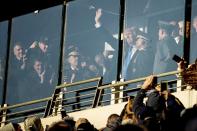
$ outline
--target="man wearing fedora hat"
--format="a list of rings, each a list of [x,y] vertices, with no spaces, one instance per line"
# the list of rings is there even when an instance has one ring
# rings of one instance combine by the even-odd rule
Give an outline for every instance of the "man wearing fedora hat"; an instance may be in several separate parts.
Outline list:
[[[81,70],[79,62],[79,52],[77,47],[73,46],[69,46],[67,52],[68,52],[67,56],[66,63],[64,71],[64,83],[72,83],[77,81],[82,80],[83,76],[82,70]],[[66,109],[64,110],[71,110],[80,108],[79,101],[80,101],[78,97],[75,96],[78,96],[79,94],[80,93],[75,90],[80,90],[78,89],[82,87],[80,86],[75,86],[72,88],[64,88],[64,93],[65,91],[64,98],[65,99],[75,97],[77,97],[73,99],[71,99],[64,101],[64,104],[73,103],[73,105],[65,107]],[[74,92],[69,92],[72,91]]]
[[[73,49],[68,53],[68,57],[67,59],[68,65],[65,69],[65,73],[64,82],[71,83],[72,83],[79,80],[80,71],[79,64],[79,52],[77,50],[73,50]]]

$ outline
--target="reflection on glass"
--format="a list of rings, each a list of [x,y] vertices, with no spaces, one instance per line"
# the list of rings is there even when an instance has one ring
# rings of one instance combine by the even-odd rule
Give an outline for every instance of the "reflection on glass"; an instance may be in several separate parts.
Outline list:
[[[190,51],[190,63],[194,63],[196,61],[197,57],[197,43],[196,45],[197,37],[197,12],[196,14],[197,6],[197,2],[192,1],[192,16],[191,21],[192,19],[191,24],[191,36]]]
[[[179,0],[172,1],[168,0],[162,1],[164,0],[144,0],[140,1],[134,0],[126,0],[125,22],[124,37],[123,59],[122,74],[122,78],[127,79],[135,79],[135,78],[147,76],[151,74],[158,74],[170,71],[176,70],[177,67],[176,62],[173,61],[172,58],[174,54],[181,56],[183,55],[183,29],[184,21],[183,23],[184,15],[184,2]]]
[[[6,21],[2,22],[0,22],[0,93],[1,91],[0,96],[0,105],[2,104],[3,94],[4,77],[5,71],[6,58],[7,44],[7,38],[8,22]]]
[[[124,60],[122,74],[124,79],[131,79],[145,75],[147,75],[151,73],[151,69],[149,69],[149,68],[153,62],[152,59],[153,59],[153,55],[149,36],[145,33],[141,31],[136,28],[132,27],[125,29],[124,36]]]
[[[11,41],[10,54],[8,74],[8,81],[7,94],[6,99],[8,104],[14,104],[33,100],[47,97],[51,95],[53,91],[55,86],[57,85],[58,73],[60,43],[61,21],[61,12],[62,6],[57,6],[45,10],[41,10],[37,15],[33,13],[18,17],[13,19],[12,28]],[[52,17],[53,19],[49,21],[48,18]]]
[[[116,66],[118,50],[118,40],[112,36],[114,34],[118,34],[118,26],[119,16],[117,12],[119,11],[119,0],[112,0],[118,4],[112,5],[110,0],[98,0],[92,1],[86,0],[84,1],[80,1],[69,2],[67,5],[67,37],[66,35],[67,40],[65,44],[65,52],[64,75],[64,82],[70,83],[99,76],[103,76],[103,79],[105,83],[116,79]],[[84,19],[80,18],[84,16]]]
[[[156,42],[157,46],[155,56],[153,71],[154,74],[159,74],[165,72],[176,70],[177,66],[175,62],[172,59],[173,55],[176,54],[178,55],[178,47],[175,41],[171,35],[172,33],[173,25],[172,25],[169,23],[164,22],[160,22],[158,34],[159,35],[157,43]]]
[[[119,31],[119,0],[93,0],[95,1],[87,0],[78,0],[76,1],[70,2],[66,5],[67,7],[67,16],[66,14],[67,21],[66,39],[64,53],[65,51],[64,62],[64,72],[63,74],[64,82],[71,83],[100,76],[103,76],[103,83],[111,83],[111,81],[116,79],[117,73],[116,75],[117,69],[118,39],[113,36],[117,35]],[[77,86],[79,87],[68,88],[67,91],[73,90],[77,90],[86,87],[82,86]],[[80,102],[85,100],[68,101],[65,104],[73,102]],[[88,92],[84,92],[88,94],[96,92],[95,91]],[[109,95],[103,99],[110,99]],[[79,107],[72,107],[72,109],[81,108]],[[74,97],[78,94],[72,94],[74,95],[69,97]],[[108,89],[105,93],[110,92]],[[65,95],[66,98],[70,96]],[[90,101],[88,105],[92,104]],[[79,94],[84,94],[80,92]]]

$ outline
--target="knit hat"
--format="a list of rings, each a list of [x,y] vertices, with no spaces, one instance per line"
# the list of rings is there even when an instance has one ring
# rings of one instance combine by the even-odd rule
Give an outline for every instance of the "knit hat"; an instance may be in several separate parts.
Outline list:
[[[153,109],[153,112],[154,110],[157,114],[157,112],[161,112],[165,107],[165,102],[164,98],[160,96],[159,92],[155,91],[155,92],[150,93],[148,97],[147,104],[146,102],[147,106],[148,107],[149,107]]]

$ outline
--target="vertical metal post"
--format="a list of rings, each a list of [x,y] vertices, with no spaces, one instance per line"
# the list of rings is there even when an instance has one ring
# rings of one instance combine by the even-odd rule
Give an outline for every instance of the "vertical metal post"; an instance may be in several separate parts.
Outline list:
[[[119,99],[118,103],[121,103],[125,100],[123,99],[122,99],[125,95],[123,91],[124,90],[124,86],[120,86],[119,89],[120,90],[119,95]],[[124,82],[124,79],[121,79],[120,82]],[[121,98],[121,99],[120,100],[120,98]]]
[[[63,61],[64,57],[64,47],[65,39],[66,23],[66,1],[63,2],[62,13],[62,20],[61,31],[60,46],[60,51],[59,66],[59,71],[58,75],[59,73],[58,80],[58,85],[61,85],[62,83],[63,67],[64,59]],[[54,110],[53,109],[55,106],[55,102],[57,98],[58,93],[60,96],[61,89],[55,89],[54,94],[52,96],[52,100],[49,100],[47,104],[47,109],[46,107],[44,117],[48,117],[47,116],[52,114]],[[60,97],[63,98],[63,96]]]
[[[189,62],[190,56],[190,43],[191,27],[191,12],[192,0],[185,0],[185,20],[184,24],[185,22],[184,29],[184,59],[188,62],[187,65],[188,65],[190,61]]]
[[[110,105],[116,104],[116,100],[115,100],[117,96],[116,90],[117,92],[116,87],[111,87],[111,98]],[[116,82],[117,81],[112,81],[112,84],[115,84]],[[115,93],[114,94],[114,92],[115,92]]]
[[[120,80],[120,76],[122,68],[122,59],[123,45],[123,40],[121,38],[123,31],[124,25],[124,21],[125,7],[125,0],[120,0],[120,10],[119,25],[119,36],[118,34],[119,42],[118,57],[117,73],[117,78],[116,78],[118,82]]]
[[[60,46],[61,44],[60,49],[60,56],[59,61],[60,59],[59,64],[59,75],[58,79],[59,77],[58,81],[58,85],[62,84],[63,78],[62,79],[63,72],[64,58],[64,45],[65,41],[66,27],[66,2],[65,0],[63,4],[62,15],[62,22],[61,31],[61,35]]]
[[[2,122],[0,126],[1,127],[5,125],[6,124],[7,116],[6,118],[7,112],[7,110],[3,110],[2,113],[3,111],[2,116],[1,122]],[[5,103],[3,107],[7,107],[7,103],[6,105]]]
[[[92,108],[94,108],[98,106],[99,104],[100,99],[103,92],[103,90],[102,89],[98,89],[98,87],[102,85],[102,83],[103,77],[101,77],[97,84],[97,88],[95,92],[95,96],[92,104]]]
[[[112,94],[111,95],[111,99],[110,104],[112,105],[113,104],[122,103],[123,101],[123,99],[122,99],[124,96],[124,91],[123,93],[124,86],[119,86],[117,87],[112,87],[111,90]],[[112,81],[112,84],[118,83],[116,81]],[[122,82],[124,82],[124,79],[119,80]]]

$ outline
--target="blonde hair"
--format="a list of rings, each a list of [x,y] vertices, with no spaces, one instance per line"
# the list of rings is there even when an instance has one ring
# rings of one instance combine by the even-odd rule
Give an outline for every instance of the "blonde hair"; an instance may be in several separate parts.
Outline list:
[[[24,127],[25,131],[44,131],[44,129],[42,125],[41,120],[39,117],[35,116],[31,117],[30,117],[26,119],[25,119],[24,123]]]

